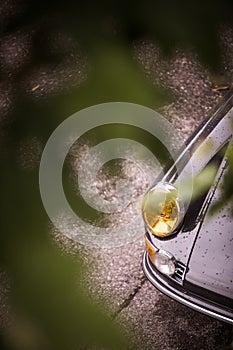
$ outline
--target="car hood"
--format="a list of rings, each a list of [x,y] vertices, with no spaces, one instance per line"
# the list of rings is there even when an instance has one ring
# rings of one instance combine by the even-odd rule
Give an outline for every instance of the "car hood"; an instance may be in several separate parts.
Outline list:
[[[187,266],[190,261],[190,256],[194,251],[198,250],[197,245],[197,241],[199,246],[203,244],[211,249],[210,243],[215,244],[220,248],[220,243],[214,243],[214,233],[216,238],[221,237],[222,246],[219,250],[226,248],[223,246],[229,243],[222,243],[225,238],[227,241],[232,238],[233,226],[229,220],[229,208],[225,208],[224,218],[221,217],[221,214],[211,217],[207,214],[209,203],[215,201],[219,196],[219,188],[221,187],[226,167],[227,159],[225,155],[226,150],[229,145],[231,136],[231,127],[232,113],[228,113],[218,124],[218,129],[213,129],[206,139],[204,137],[198,148],[193,144],[194,150],[191,150],[189,154],[191,156],[190,160],[180,173],[174,183],[176,186],[176,181],[181,183],[183,178],[184,181],[191,170],[195,174],[199,173],[208,165],[214,165],[216,169],[215,179],[210,189],[203,190],[197,198],[190,202],[181,227],[175,236],[171,236],[166,239],[162,239],[150,234],[150,239],[155,246],[160,249],[166,250],[174,255],[175,259],[181,262]],[[171,182],[176,171],[172,167],[161,181],[164,182]],[[218,232],[217,223],[224,229],[224,239],[222,234],[215,234],[214,229]],[[221,226],[225,217],[224,227]],[[200,242],[202,235],[202,239],[208,241]],[[204,229],[208,232],[204,234]],[[202,150],[208,149],[208,152]],[[226,226],[228,228],[226,233]],[[173,174],[171,170],[174,170]],[[207,257],[207,253],[204,255]]]
[[[200,227],[188,262],[188,271],[186,275],[186,280],[194,285],[208,290],[228,298],[233,298],[233,220],[230,203],[228,203],[214,215],[210,214],[211,206],[210,206]],[[211,202],[212,203],[219,199],[223,177],[217,187]]]

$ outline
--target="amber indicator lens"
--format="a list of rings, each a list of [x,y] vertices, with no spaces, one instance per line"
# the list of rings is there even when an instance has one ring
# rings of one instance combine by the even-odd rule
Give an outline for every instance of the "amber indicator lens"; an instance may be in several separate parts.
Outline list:
[[[166,184],[158,184],[147,192],[143,200],[142,209],[143,217],[146,225],[151,233],[157,236],[165,236],[169,234],[174,230],[177,225],[179,217],[179,205],[177,199],[177,190],[173,185],[165,183]]]
[[[153,264],[154,262],[154,256],[157,251],[158,253],[158,249],[152,245],[146,236],[145,234],[144,238],[145,242],[145,247],[149,257],[152,262]]]

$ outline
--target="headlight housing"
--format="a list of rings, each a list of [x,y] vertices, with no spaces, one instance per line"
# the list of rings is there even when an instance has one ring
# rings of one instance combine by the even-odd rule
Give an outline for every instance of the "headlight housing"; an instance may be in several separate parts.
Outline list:
[[[177,188],[173,185],[169,183],[158,183],[145,194],[142,205],[142,212],[144,221],[149,231],[154,235],[160,237],[164,237],[169,235],[173,233],[180,223],[183,218],[184,214],[184,209],[182,203],[179,201]]]

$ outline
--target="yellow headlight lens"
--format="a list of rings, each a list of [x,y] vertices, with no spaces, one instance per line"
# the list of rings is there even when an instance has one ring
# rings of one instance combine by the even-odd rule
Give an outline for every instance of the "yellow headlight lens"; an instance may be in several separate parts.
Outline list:
[[[169,234],[174,230],[178,223],[179,219],[180,209],[179,204],[177,198],[177,192],[176,188],[172,185],[168,183],[160,183],[147,192],[144,198],[142,206],[142,211],[144,220],[150,232],[157,236],[165,236]]]

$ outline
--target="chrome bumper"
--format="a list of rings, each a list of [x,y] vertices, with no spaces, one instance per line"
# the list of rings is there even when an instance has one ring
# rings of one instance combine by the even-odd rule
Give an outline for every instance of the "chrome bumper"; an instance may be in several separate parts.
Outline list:
[[[166,277],[162,278],[161,275],[157,274],[154,270],[146,252],[145,252],[143,256],[142,266],[145,274],[149,281],[159,290],[163,293],[175,300],[197,311],[222,321],[229,323],[233,325],[233,315],[229,312],[221,309],[220,307],[216,306],[213,307],[211,304],[194,296],[190,291],[187,291],[183,288],[175,288]]]

